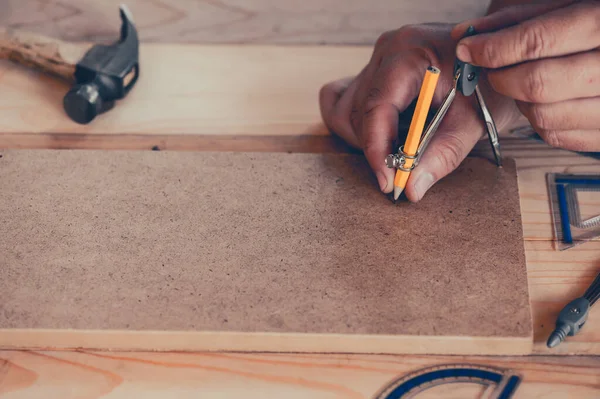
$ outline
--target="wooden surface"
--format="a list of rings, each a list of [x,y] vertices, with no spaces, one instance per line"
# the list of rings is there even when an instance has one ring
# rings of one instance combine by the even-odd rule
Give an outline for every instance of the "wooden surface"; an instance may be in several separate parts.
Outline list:
[[[326,151],[345,149],[341,143],[332,139],[322,124],[318,101],[319,90],[326,82],[359,73],[372,55],[372,47],[319,46],[231,45],[226,46],[149,44],[142,46],[140,79],[129,95],[108,112],[94,119],[94,123],[82,126],[70,120],[62,107],[63,98],[69,87],[66,83],[7,61],[0,61],[0,135],[0,148],[63,148],[150,149],[155,146],[161,149],[187,150],[236,148],[251,151]],[[409,123],[412,115],[406,114],[402,119]],[[452,71],[441,71],[446,76]]]
[[[5,399],[21,399],[56,398],[65,399],[86,398],[127,399],[132,397],[193,399],[201,398],[304,398],[327,399],[335,398],[370,399],[389,383],[413,371],[434,365],[458,363],[478,364],[514,370],[522,375],[523,380],[514,395],[513,399],[552,398],[597,399],[600,395],[600,358],[512,357],[451,357],[417,356],[263,354],[217,353],[154,353],[58,352],[36,352],[0,351],[0,398]],[[415,398],[420,399],[428,398],[461,399],[478,398],[482,392],[481,386],[473,384],[441,385]]]
[[[429,22],[457,22],[484,14],[490,0],[454,0],[450,2],[394,0],[379,0],[375,2],[355,0],[132,0],[125,1],[132,13],[142,41],[151,42],[240,43],[372,44],[383,31],[398,28],[406,24]],[[117,37],[120,22],[118,11],[121,0],[81,0],[68,2],[56,0],[2,0],[0,4],[0,26],[25,29],[70,41],[90,40],[95,41],[112,41]]]
[[[328,397],[337,396],[331,385],[343,391],[338,397],[361,397],[344,389],[349,387],[367,397],[376,389],[405,370],[423,365],[461,361],[455,358],[400,356],[348,356],[326,355],[312,357],[307,366],[304,355],[277,355],[278,362],[272,363],[273,354],[244,355],[255,360],[238,359],[228,366],[215,362],[212,354],[114,354],[118,359],[103,363],[96,361],[97,356],[58,352],[48,353],[10,351],[2,353],[1,358],[15,360],[16,366],[0,368],[3,378],[1,388],[10,387],[13,397],[65,397],[65,387],[73,387],[72,397],[97,397],[110,391],[113,397],[130,397],[132,392],[157,393],[159,397],[221,392],[240,393],[275,392],[275,396],[292,396],[301,390],[299,397],[310,395]],[[545,348],[545,342],[559,310],[573,298],[580,295],[600,270],[600,241],[590,242],[565,252],[554,251],[544,174],[551,171],[574,172],[598,172],[600,161],[532,142],[514,138],[505,138],[501,140],[505,156],[514,157],[517,162],[531,302],[534,324],[534,351],[539,354],[558,354],[563,356],[549,358],[529,357],[512,359],[507,362],[494,357],[478,359],[486,364],[519,368],[525,373],[526,379],[518,397],[598,397],[598,356],[600,352],[600,319],[598,309],[593,309],[586,325],[580,333],[553,349]],[[203,150],[323,152],[348,150],[326,135],[267,136],[253,135],[241,137],[232,135],[172,135],[165,129],[157,135],[95,133],[87,134],[49,133],[47,121],[42,115],[54,115],[62,97],[61,88],[45,80],[20,79],[22,72],[3,66],[0,83],[3,90],[18,82],[33,91],[11,89],[12,100],[2,105],[3,119],[13,118],[1,128],[11,130],[13,122],[17,132],[0,134],[0,148],[77,148],[132,149],[157,147],[182,150]],[[370,50],[354,47],[346,60],[332,65],[328,76],[311,75],[317,82],[304,82],[305,86],[316,87],[330,76],[338,77],[360,65]],[[375,363],[386,375],[375,383],[370,383],[370,371],[364,369]],[[27,111],[27,101],[37,104],[41,122],[36,123],[34,110]],[[311,101],[299,103],[315,116],[316,104]],[[333,365],[334,371],[324,372],[314,365],[321,362]],[[23,132],[23,127],[39,126],[33,133]],[[39,96],[58,99],[58,103],[40,100]],[[331,49],[332,59],[338,59],[341,54]],[[581,358],[564,355],[597,355]],[[272,371],[264,371],[263,366],[272,365]],[[326,66],[330,56],[320,60]],[[5,77],[8,72],[14,75],[9,81]],[[488,150],[484,141],[479,148]],[[307,122],[312,126],[319,118]],[[263,90],[275,90],[268,85]],[[314,54],[322,54],[319,48]]]
[[[327,131],[321,126],[318,99],[319,88],[325,83],[342,75],[357,74],[371,56],[371,48],[334,48],[301,46],[292,49],[286,46],[201,46],[160,44],[140,46],[140,74],[139,81],[128,96],[117,104],[114,109],[94,120],[93,124],[82,126],[70,120],[63,109],[63,97],[70,85],[5,61],[0,63],[0,129],[1,133],[58,133],[188,135],[232,135],[236,137],[258,135],[279,135],[290,137],[305,135],[327,135]]]
[[[516,157],[519,171],[519,185],[524,223],[528,276],[534,324],[534,351],[539,354],[558,355],[549,357],[531,356],[514,358],[482,357],[474,358],[422,356],[336,355],[201,353],[126,353],[5,351],[0,353],[0,392],[1,398],[129,398],[135,394],[153,397],[195,398],[199,395],[230,397],[242,394],[247,397],[275,397],[370,398],[387,383],[413,370],[433,365],[466,362],[513,369],[523,373],[524,380],[515,395],[515,399],[536,397],[553,398],[597,398],[600,394],[600,320],[597,309],[593,309],[584,330],[554,349],[545,348],[545,342],[559,310],[573,298],[580,295],[600,270],[600,241],[591,242],[564,252],[558,252],[553,249],[547,197],[543,177],[546,171],[589,172],[598,171],[599,161],[531,142],[517,139],[504,139],[502,143],[505,154]],[[446,398],[478,397],[479,388],[471,386],[440,386]],[[265,146],[276,147],[281,142],[265,137]],[[108,146],[110,141],[106,138],[97,143]],[[439,390],[428,397],[442,397]],[[487,143],[481,143],[482,152],[487,150]],[[594,356],[564,356],[569,354]],[[288,151],[285,145],[278,150]]]
[[[394,203],[380,193],[363,155],[319,154],[122,151],[7,150],[0,159],[0,210],[0,224],[9,238],[0,242],[0,348],[71,348],[125,350],[227,350],[256,351],[471,354],[530,354],[532,333],[516,171],[510,158],[501,170],[486,159],[471,158],[430,192],[420,204]]]

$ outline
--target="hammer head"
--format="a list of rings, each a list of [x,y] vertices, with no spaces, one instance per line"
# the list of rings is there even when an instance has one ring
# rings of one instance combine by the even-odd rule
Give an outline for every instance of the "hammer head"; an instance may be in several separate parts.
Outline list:
[[[139,74],[139,46],[138,35],[131,16],[126,6],[122,5],[119,10],[122,21],[120,39],[111,45],[94,45],[75,66],[75,83],[65,96],[63,103],[64,109],[71,119],[80,124],[86,124],[90,122],[98,115],[112,108],[117,100],[124,98],[130,91],[138,80]]]

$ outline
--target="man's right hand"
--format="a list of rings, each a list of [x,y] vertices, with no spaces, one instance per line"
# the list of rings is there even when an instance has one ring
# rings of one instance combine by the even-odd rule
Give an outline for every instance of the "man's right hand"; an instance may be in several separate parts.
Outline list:
[[[505,8],[488,16],[461,23],[452,32],[453,37],[460,38],[470,25],[480,34],[459,41],[456,53],[461,60],[485,68],[488,81],[495,91],[514,99],[518,108],[545,142],[555,147],[576,151],[600,151],[600,50],[600,2],[596,0],[555,0],[536,4],[528,4]]]
[[[452,25],[438,24],[426,24],[406,27],[383,34],[377,41],[370,61],[356,77],[342,79],[325,85],[320,92],[321,113],[328,128],[351,145],[362,150],[377,178],[382,191],[387,194],[393,190],[394,169],[386,168],[385,157],[394,150],[391,146],[396,139],[399,114],[405,110],[418,96],[426,69],[432,64],[442,70],[432,105],[437,108],[452,85],[456,43],[451,36]],[[466,99],[458,94],[422,157],[418,167],[411,173],[405,192],[409,200],[416,202],[420,200],[431,186],[451,172],[461,163],[485,132],[485,126],[481,118],[474,95]],[[499,130],[519,116],[514,100],[502,96],[489,89],[482,75],[479,83]]]

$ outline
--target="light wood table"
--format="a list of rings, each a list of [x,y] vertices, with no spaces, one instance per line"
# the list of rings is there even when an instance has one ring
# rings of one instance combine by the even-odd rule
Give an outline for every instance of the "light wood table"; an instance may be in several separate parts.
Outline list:
[[[600,270],[600,239],[563,252],[554,251],[551,220],[545,178],[546,172],[600,172],[600,161],[520,138],[502,137],[503,154],[517,159],[522,214],[534,329],[535,352],[533,356],[507,358],[325,354],[158,353],[142,353],[31,351],[0,351],[0,397],[5,398],[86,398],[175,397],[179,398],[216,397],[255,397],[368,398],[392,380],[424,366],[461,362],[476,363],[517,370],[524,378],[515,398],[545,397],[600,398],[600,310],[592,309],[589,321],[581,332],[551,351],[544,346],[559,310],[572,299],[580,295]],[[228,125],[224,135],[192,134],[196,121],[175,115],[164,115],[166,124],[154,123],[145,127],[156,130],[149,134],[139,134],[145,125],[138,125],[135,109],[129,111],[125,104],[110,117],[77,134],[75,126],[64,123],[60,108],[42,104],[59,102],[63,88],[43,79],[35,82],[30,75],[0,68],[0,89],[13,96],[11,101],[0,99],[0,110],[6,117],[1,121],[0,148],[94,148],[113,149],[126,148],[195,150],[270,151],[314,152],[347,150],[338,141],[325,134],[306,130],[307,121],[315,121],[315,89],[323,80],[344,75],[362,64],[369,51],[364,49],[337,49],[339,57],[331,57],[326,75],[310,70],[310,83],[292,87],[296,91],[292,107],[300,119],[287,130],[278,119],[279,111],[266,106],[263,111],[272,125]],[[474,386],[458,384],[439,388],[453,397],[475,397]],[[289,58],[269,52],[270,61],[290,71],[297,67]],[[259,57],[253,58],[235,51],[237,56],[252,64],[246,71],[259,79]],[[306,49],[299,52],[304,57],[310,51],[315,58],[323,59],[323,49]],[[32,105],[38,106],[39,118],[26,118]],[[179,128],[174,134],[167,134],[166,128],[172,122]],[[192,87],[186,87],[190,97],[202,95]],[[277,84],[265,88],[281,96]],[[240,127],[248,130],[236,137],[232,132]],[[137,99],[143,104],[143,92],[140,88]],[[219,57],[217,49],[207,63]],[[232,83],[229,95],[239,89]],[[475,151],[486,151],[486,142]],[[587,205],[600,208],[599,201]],[[287,131],[291,134],[279,135],[277,131]]]

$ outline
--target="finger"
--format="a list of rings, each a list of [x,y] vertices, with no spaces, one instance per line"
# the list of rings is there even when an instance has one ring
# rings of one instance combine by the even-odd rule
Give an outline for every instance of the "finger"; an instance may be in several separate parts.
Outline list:
[[[429,189],[438,181],[456,169],[469,153],[481,137],[484,131],[483,125],[476,117],[470,118],[465,117],[466,112],[475,115],[473,108],[466,105],[460,107],[450,108],[439,128],[422,156],[418,166],[411,173],[405,191],[407,198],[412,202],[417,202],[421,200]]]
[[[320,92],[320,107],[323,120],[331,132],[339,136],[350,145],[356,148],[360,148],[360,144],[357,136],[350,122],[350,114],[351,106],[358,84],[358,77],[356,78],[346,78],[335,81],[323,86]]]
[[[407,53],[402,53],[401,49],[393,49],[399,44],[405,45],[405,44],[415,40],[414,35],[401,28],[396,30],[383,33],[379,38],[372,54],[370,61],[362,72],[359,86],[357,89],[351,112],[351,123],[355,131],[359,136],[363,125],[362,118],[365,111],[364,106],[367,99],[372,93],[370,91],[373,86],[373,77],[382,70],[393,69],[395,64],[404,62],[408,62],[417,56],[429,59],[432,66],[437,63],[437,58],[435,53],[431,51],[425,50],[420,54],[416,54],[412,51]],[[396,57],[385,57],[385,54],[395,53]]]
[[[363,131],[368,131],[362,137],[361,141],[364,154],[368,162],[377,178],[381,191],[385,193],[389,193],[393,190],[394,170],[389,168],[385,164],[385,159],[388,154],[392,152],[394,140],[396,139],[396,132],[395,128],[398,122],[398,111],[396,107],[390,104],[382,104],[363,117]]]
[[[523,102],[516,102],[517,106],[521,112],[528,120],[534,128],[551,131],[591,130],[596,129],[600,126],[600,96],[593,98],[578,99],[546,104],[539,104]]]
[[[536,103],[549,103],[578,98],[593,97],[600,95],[600,51],[590,51],[569,56],[533,61],[502,69],[489,71],[487,75],[488,83],[499,93],[517,100]]]
[[[383,55],[388,46],[393,32],[384,32],[378,39],[368,63],[361,72],[359,81],[354,95],[350,112],[350,123],[358,137],[362,126],[362,105],[367,95],[368,90],[371,85],[372,79],[375,73],[376,73],[383,58]]]
[[[322,115],[329,115],[333,107],[339,100],[343,94],[347,89],[351,83],[355,80],[355,77],[346,77],[329,83],[323,86],[320,91],[320,101],[321,111]]]
[[[549,3],[533,4],[520,4],[504,8],[485,16],[465,21],[458,24],[451,30],[451,37],[455,40],[459,40],[463,38],[468,28],[472,25],[476,32],[481,33],[494,31],[512,26],[526,20],[531,19],[555,9],[562,8],[575,2],[577,0],[564,0],[560,1],[554,1]]]
[[[374,76],[371,85],[361,106],[362,125],[358,135],[366,158],[377,177],[382,192],[388,193],[393,190],[394,170],[387,167],[384,162],[387,155],[393,150],[392,146],[398,135],[398,116],[418,95],[426,70],[431,64],[430,60],[418,53],[412,52],[390,60],[383,64]]]
[[[368,96],[369,90],[372,84],[373,76],[377,73],[381,59],[376,55],[379,50],[375,50],[371,60],[363,71],[363,75],[357,87],[352,103],[350,115],[350,122],[360,141],[360,137],[362,126],[363,105],[366,98]]]
[[[465,38],[460,41],[456,50],[457,57],[463,61],[487,68],[497,68],[537,59],[560,56],[593,49],[600,45],[600,26],[597,21],[600,17],[600,8],[595,1],[582,1],[563,8],[546,13],[536,18],[527,20],[517,25],[492,33],[485,33]]]
[[[537,132],[546,143],[551,146],[572,151],[591,152],[600,152],[600,129],[588,130],[575,130],[567,131],[538,129]]]

